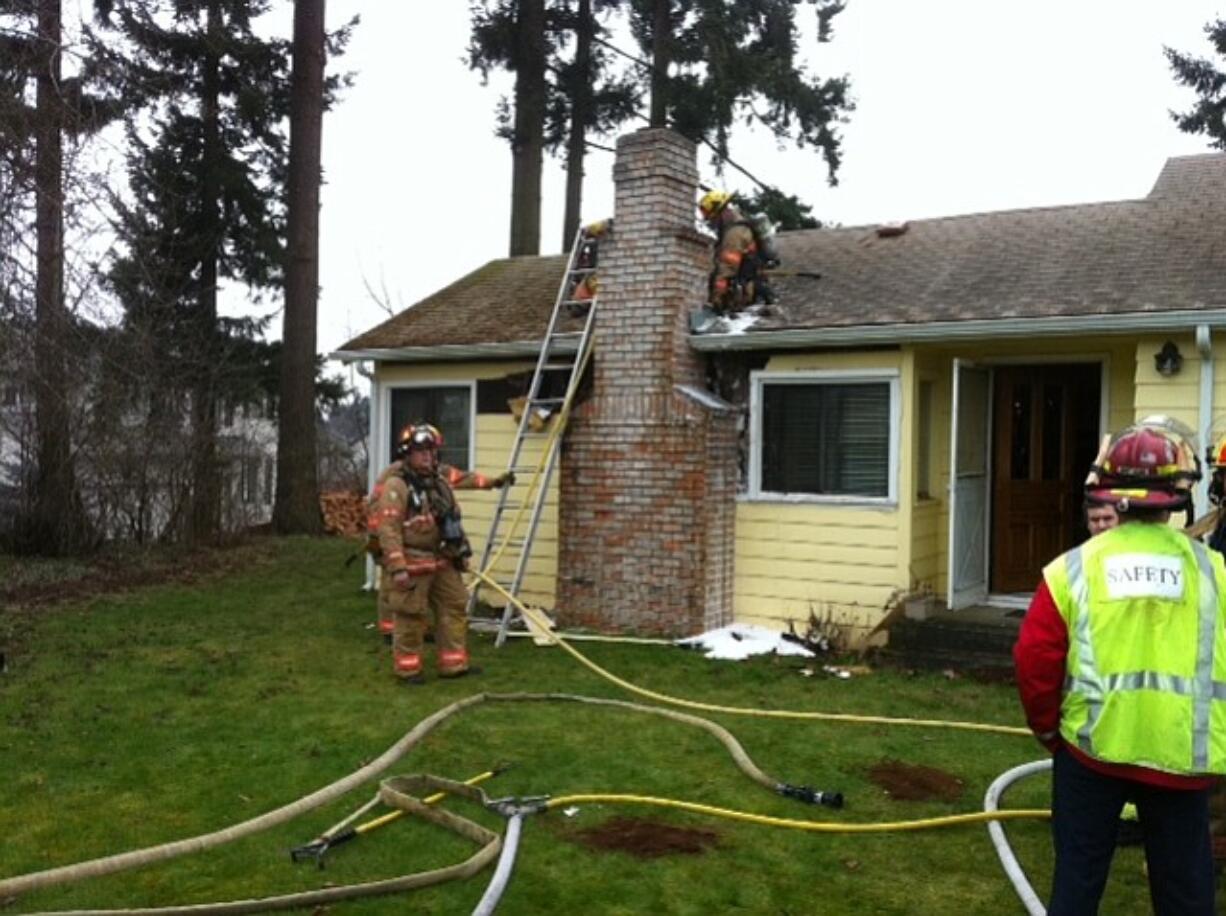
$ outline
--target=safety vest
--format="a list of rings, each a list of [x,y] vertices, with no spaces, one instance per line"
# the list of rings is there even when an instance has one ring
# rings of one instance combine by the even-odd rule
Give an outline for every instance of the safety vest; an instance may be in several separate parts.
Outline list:
[[[1226,569],[1221,555],[1166,525],[1128,522],[1087,541],[1048,564],[1043,575],[1067,628],[1069,641],[1060,728],[1063,739],[1096,759],[1185,775],[1226,773],[1226,609]]]

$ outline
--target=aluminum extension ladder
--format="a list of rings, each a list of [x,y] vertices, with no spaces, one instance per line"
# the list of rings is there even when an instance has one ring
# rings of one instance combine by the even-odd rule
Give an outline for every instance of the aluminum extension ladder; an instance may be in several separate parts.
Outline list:
[[[560,445],[572,403],[591,352],[598,297],[594,291],[590,299],[574,299],[575,292],[596,272],[598,238],[608,230],[605,222],[599,236],[588,232],[594,227],[582,227],[577,231],[526,397],[506,471],[516,474],[517,486],[501,488],[487,537],[482,549],[479,569],[512,596],[517,596],[527,570],[532,546],[560,451]],[[515,614],[514,603],[506,601],[495,645],[501,648]],[[560,331],[563,315],[578,316],[583,311],[584,322],[580,333]],[[526,464],[525,444],[531,441],[542,442],[542,452],[536,465]],[[469,596],[467,612],[471,619],[484,582],[478,578]],[[541,410],[549,412],[549,423],[535,429],[533,419]],[[565,396],[545,398],[544,393],[561,387],[557,379],[565,379]],[[493,570],[510,566],[513,560],[513,573],[508,577]],[[559,344],[578,340],[572,354]]]

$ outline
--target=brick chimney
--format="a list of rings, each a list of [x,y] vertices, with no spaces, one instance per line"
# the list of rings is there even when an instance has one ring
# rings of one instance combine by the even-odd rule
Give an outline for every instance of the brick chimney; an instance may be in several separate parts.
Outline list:
[[[697,172],[695,144],[669,130],[650,128],[619,138],[615,167],[615,219],[613,235],[601,244],[599,312],[596,325],[592,396],[575,410],[563,448],[560,489],[558,610],[565,623],[621,631],[687,635],[732,621],[732,562],[737,474],[736,414],[706,390],[704,358],[687,343],[689,311],[705,303],[712,240],[695,230]]]

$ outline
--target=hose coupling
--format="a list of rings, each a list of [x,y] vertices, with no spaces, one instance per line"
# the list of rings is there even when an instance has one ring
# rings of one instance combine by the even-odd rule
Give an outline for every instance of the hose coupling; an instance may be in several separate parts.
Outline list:
[[[547,808],[547,802],[551,799],[549,795],[517,797],[512,796],[496,799],[491,799],[486,802],[486,807],[504,817],[525,816],[544,812]]]
[[[811,787],[782,783],[777,786],[778,793],[786,797],[794,798],[809,804],[822,805],[836,809],[841,809],[844,804],[844,798],[842,792],[828,792],[814,789]]]

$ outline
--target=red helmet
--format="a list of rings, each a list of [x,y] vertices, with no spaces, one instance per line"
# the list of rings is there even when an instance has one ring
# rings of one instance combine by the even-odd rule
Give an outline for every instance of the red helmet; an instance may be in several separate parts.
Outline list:
[[[415,450],[428,449],[436,451],[444,445],[443,437],[437,428],[430,424],[420,422],[407,424],[399,434],[396,451],[397,457],[402,457]]]
[[[1190,499],[1189,485],[1201,477],[1194,448],[1190,440],[1168,427],[1143,423],[1129,427],[1112,437],[1100,464],[1095,469],[1097,479],[1087,486],[1087,498],[1094,503],[1114,505],[1119,511],[1126,511],[1131,507],[1175,510],[1186,506]]]

